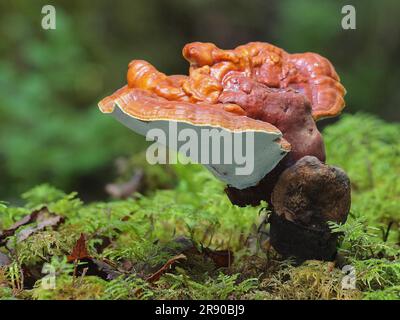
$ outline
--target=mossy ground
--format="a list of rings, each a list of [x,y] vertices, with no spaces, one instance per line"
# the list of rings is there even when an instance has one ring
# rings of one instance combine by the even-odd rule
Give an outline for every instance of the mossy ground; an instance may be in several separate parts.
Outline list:
[[[332,225],[333,230],[343,233],[339,247],[340,260],[334,265],[328,262],[308,261],[300,265],[280,258],[268,244],[268,227],[262,225],[268,210],[263,203],[259,208],[239,208],[232,205],[224,194],[224,186],[201,167],[176,165],[164,171],[156,167],[146,169],[149,175],[161,176],[165,171],[178,181],[173,189],[154,189],[143,196],[138,194],[134,199],[84,204],[75,193],[67,194],[47,185],[39,186],[24,194],[25,205],[19,208],[0,203],[0,229],[6,229],[34,210],[46,206],[50,212],[63,216],[66,221],[55,230],[49,228],[35,233],[23,241],[18,241],[17,234],[8,238],[7,246],[3,246],[0,251],[10,257],[11,263],[0,268],[0,298],[5,299],[400,299],[400,125],[385,123],[370,116],[360,114],[354,116],[346,115],[337,123],[323,130],[327,147],[328,163],[340,166],[348,173],[352,182],[353,202],[349,221],[344,226]],[[66,261],[81,233],[86,235],[89,253],[95,259],[107,261],[118,273],[109,280],[96,274],[74,272],[76,266]],[[234,262],[227,267],[222,267],[202,253],[204,247],[213,250],[228,249],[234,254]],[[56,270],[56,287],[50,291],[42,286],[42,267],[46,262]],[[186,258],[176,263],[155,282],[145,280],[174,256],[183,253]],[[355,289],[345,289],[342,284],[345,274],[341,268],[345,265],[352,266],[354,272],[346,275],[351,278],[355,276]],[[167,176],[160,179],[163,183],[169,181]],[[188,243],[193,245],[192,251],[187,250]]]

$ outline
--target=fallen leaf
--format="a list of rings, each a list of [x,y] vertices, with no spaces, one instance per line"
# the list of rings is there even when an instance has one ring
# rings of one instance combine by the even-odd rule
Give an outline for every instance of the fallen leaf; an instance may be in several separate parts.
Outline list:
[[[158,271],[146,278],[146,281],[153,283],[159,280],[163,274],[167,271],[176,263],[180,260],[186,260],[186,256],[182,254],[180,254],[168,260]]]
[[[212,250],[208,248],[203,248],[203,253],[213,261],[217,268],[226,267],[230,267],[232,264],[234,260],[234,256],[232,251],[228,250]]]
[[[89,265],[89,270],[88,275],[95,275],[105,280],[111,280],[115,279],[121,275],[123,273],[118,270],[106,260],[105,259],[101,260],[93,259],[92,257],[91,261],[93,265],[91,269],[90,266],[90,262]]]
[[[91,258],[89,254],[87,249],[86,242],[84,234],[81,234],[79,239],[77,241],[72,251],[71,255],[68,256],[67,259],[68,262],[72,262],[80,260],[86,258]]]
[[[107,184],[105,188],[106,192],[111,196],[114,198],[119,199],[126,199],[139,190],[140,186],[141,186],[144,175],[143,170],[136,170],[134,174],[130,180],[128,182],[119,184]]]
[[[35,227],[33,227],[27,228],[18,233],[17,238],[19,243],[20,242],[26,240],[28,237],[37,232],[43,230],[48,227],[57,227],[62,223],[64,222],[64,217],[60,216],[52,216],[42,221]]]
[[[214,250],[201,246],[199,250],[195,243],[191,239],[184,237],[177,237],[170,243],[165,247],[164,252],[168,252],[170,254],[175,256],[181,254],[185,255],[187,257],[188,263],[197,256],[199,256],[212,261],[216,268],[226,267],[230,267],[234,260],[234,255],[232,251],[228,250]]]
[[[38,215],[44,211],[48,212],[47,206],[35,211],[24,217],[19,221],[9,228],[5,230],[0,233],[0,245],[4,245],[6,243],[5,239],[8,237],[13,236],[17,230],[19,228],[26,225],[36,221],[38,217]]]

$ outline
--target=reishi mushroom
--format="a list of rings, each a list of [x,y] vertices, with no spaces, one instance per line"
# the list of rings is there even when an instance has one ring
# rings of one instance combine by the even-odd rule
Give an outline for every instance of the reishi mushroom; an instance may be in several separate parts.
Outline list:
[[[327,170],[332,170],[323,164],[325,160],[325,150],[323,140],[315,122],[320,119],[338,115],[345,106],[344,100],[345,90],[332,64],[325,58],[315,53],[290,54],[279,48],[268,43],[254,42],[239,46],[232,50],[223,50],[210,43],[193,42],[183,48],[183,56],[190,62],[189,75],[166,75],[144,60],[134,60],[129,65],[127,76],[127,85],[101,101],[98,106],[103,113],[111,113],[121,122],[139,134],[146,135],[151,129],[158,128],[168,132],[168,124],[176,123],[179,131],[189,127],[197,131],[203,128],[216,128],[231,134],[251,132],[255,137],[255,169],[252,174],[238,177],[235,173],[235,164],[218,164],[206,165],[218,178],[227,184],[226,192],[232,203],[241,206],[258,204],[262,200],[266,200],[274,210],[283,210],[277,195],[282,194],[282,176],[288,176],[287,169],[296,168],[311,157]],[[338,222],[345,221],[348,211],[348,205],[340,206]],[[281,212],[274,212],[274,219],[285,217],[285,222],[294,223]],[[345,189],[343,198],[350,203],[349,189]],[[333,207],[338,199],[327,199]],[[328,179],[326,183],[334,187],[336,182]],[[327,177],[314,172],[322,181]],[[312,167],[310,172],[318,166],[305,162]],[[171,148],[177,149],[179,145],[167,145]],[[322,219],[321,226],[325,227],[326,219]],[[303,179],[305,184],[310,183],[307,179]],[[290,172],[296,177],[296,173]]]
[[[242,133],[246,134],[250,132],[254,135],[254,147],[257,151],[254,156],[254,170],[252,174],[238,176],[235,169],[239,166],[234,162],[230,163],[210,163],[204,164],[214,175],[222,181],[238,188],[245,188],[257,184],[267,173],[271,171],[290,150],[289,142],[282,138],[282,134],[274,125],[224,110],[223,105],[213,105],[205,103],[198,104],[182,101],[170,101],[146,90],[133,88],[125,87],[112,96],[105,99],[100,103],[100,109],[105,113],[110,113],[122,123],[134,131],[145,136],[153,129],[160,129],[168,136],[165,145],[178,151],[185,142],[172,139],[176,144],[169,144],[170,138],[175,128],[178,133],[188,128],[194,129],[199,137],[202,129],[215,129],[233,135]],[[222,139],[218,152],[227,147]],[[169,125],[172,123],[176,124],[176,128]],[[268,157],[263,156],[268,153]]]

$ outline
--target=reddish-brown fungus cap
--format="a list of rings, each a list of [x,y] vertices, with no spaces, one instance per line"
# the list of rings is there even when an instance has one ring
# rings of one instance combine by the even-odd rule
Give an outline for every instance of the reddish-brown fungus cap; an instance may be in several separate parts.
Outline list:
[[[272,88],[292,88],[304,94],[311,101],[313,118],[317,120],[321,118],[336,116],[345,107],[344,98],[346,92],[332,64],[325,58],[315,53],[290,54],[283,50],[268,43],[254,42],[240,46],[233,50],[223,50],[210,43],[204,43],[194,42],[186,45],[183,50],[183,55],[191,64],[191,75],[202,71],[214,79],[224,87],[225,80],[229,78],[231,72],[240,73]]]
[[[144,121],[155,121],[160,120],[186,122],[193,125],[219,127],[224,128],[232,132],[257,131],[263,131],[280,135],[282,134],[276,127],[269,123],[257,120],[235,113],[227,111],[232,105],[228,104],[218,104],[214,105],[205,103],[197,104],[184,101],[170,101],[146,90],[133,88],[125,86],[110,96],[102,100],[99,104],[100,110],[104,113],[112,113],[116,106],[120,108],[122,112],[134,118]],[[282,138],[280,142],[283,149],[289,151],[291,146]]]
[[[210,43],[195,42],[186,45],[183,49],[183,55],[190,63],[190,69],[189,76],[181,75],[168,76],[158,71],[154,66],[143,60],[135,60],[130,63],[127,76],[128,88],[143,89],[167,100],[195,103],[220,104],[219,98],[232,75],[249,77],[271,88],[292,88],[304,94],[311,102],[313,118],[317,120],[321,118],[334,116],[340,113],[345,105],[344,101],[345,89],[341,84],[338,76],[331,63],[325,58],[315,53],[289,54],[283,50],[267,43],[255,42],[240,46],[233,50],[223,50]],[[220,105],[228,111],[237,114],[246,115],[239,105]]]
[[[240,46],[233,50],[223,50],[210,43],[201,43],[197,42],[186,45],[183,50],[183,55],[190,63],[189,75],[176,75],[168,76],[158,71],[154,66],[143,60],[134,60],[129,65],[127,76],[127,85],[104,99],[98,104],[103,113],[113,113],[119,120],[128,125],[131,129],[143,134],[149,129],[142,123],[163,121],[185,123],[196,127],[216,127],[232,132],[261,132],[265,136],[258,141],[270,144],[274,151],[256,150],[259,158],[271,158],[267,170],[262,171],[264,175],[278,163],[290,149],[290,145],[282,136],[282,132],[271,123],[249,118],[245,107],[235,103],[224,103],[224,93],[232,89],[231,78],[246,77],[270,88],[282,89],[282,94],[289,87],[301,93],[310,101],[312,117],[316,120],[325,117],[335,116],[343,109],[345,89],[340,83],[334,68],[328,60],[314,53],[290,54],[279,48],[266,43],[255,42]],[[239,189],[252,185],[258,182],[252,179],[251,183],[239,183]],[[263,177],[257,176],[258,181]]]
[[[160,83],[151,90],[126,86],[122,88],[110,96],[102,100],[98,105],[103,113],[111,113],[120,121],[134,131],[147,137],[150,131],[154,129],[161,130],[167,137],[166,142],[158,142],[179,151],[178,144],[170,145],[169,138],[172,134],[173,129],[170,125],[175,125],[178,131],[189,128],[194,130],[200,138],[203,129],[211,130],[218,129],[212,133],[218,135],[223,131],[232,137],[232,142],[237,134],[249,134],[253,139],[249,142],[252,146],[252,153],[245,156],[253,158],[254,169],[248,173],[239,175],[235,172],[243,165],[234,162],[226,163],[217,163],[211,162],[203,163],[215,176],[225,183],[239,189],[243,189],[255,185],[269,172],[275,167],[290,150],[290,145],[283,137],[279,129],[267,122],[253,119],[243,115],[243,111],[239,106],[232,104],[193,103],[190,99],[182,98],[178,100],[169,100],[156,94],[155,91],[162,90],[167,86],[174,86],[174,83],[158,75],[152,81],[160,79]],[[222,139],[220,147],[216,152],[223,154],[229,143]],[[216,154],[210,154],[213,159]],[[199,146],[203,144],[201,140]]]

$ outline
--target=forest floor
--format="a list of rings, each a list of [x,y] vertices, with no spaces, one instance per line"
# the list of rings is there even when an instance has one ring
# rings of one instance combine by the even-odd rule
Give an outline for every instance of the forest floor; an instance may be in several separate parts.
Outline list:
[[[207,171],[196,165],[162,167],[141,165],[147,191],[128,199],[84,204],[76,193],[67,194],[49,185],[38,186],[22,195],[25,205],[18,207],[0,202],[0,295],[0,299],[400,299],[400,125],[387,123],[367,115],[344,115],[340,121],[326,128],[323,133],[327,147],[328,163],[342,167],[349,174],[352,184],[352,208],[347,224],[331,226],[334,232],[341,232],[336,262],[307,261],[298,266],[291,260],[283,260],[269,244],[267,219],[269,212],[265,203],[258,207],[239,208],[232,205],[224,193],[224,186]],[[137,158],[132,165],[138,166]]]

